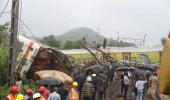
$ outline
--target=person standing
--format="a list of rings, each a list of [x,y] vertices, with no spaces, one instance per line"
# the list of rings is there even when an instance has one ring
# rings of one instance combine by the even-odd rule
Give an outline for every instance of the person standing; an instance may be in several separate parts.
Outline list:
[[[74,86],[70,89],[69,93],[68,100],[79,100],[79,93],[77,87],[78,87],[78,83],[77,82],[73,82],[72,86],[73,85]]]
[[[18,92],[19,94],[20,88],[17,86],[12,86],[10,89],[10,93],[6,98],[6,100],[16,100],[17,96]]]
[[[142,77],[139,77],[139,79],[136,83],[135,86],[137,90],[137,95],[136,100],[143,100],[144,89],[144,85],[148,82],[145,80],[146,81],[142,80]]]
[[[39,100],[46,100],[44,96],[44,94],[46,90],[47,89],[43,86],[40,86],[38,90],[40,92],[41,96],[40,98],[42,98]]]
[[[22,89],[22,81],[20,77],[18,77],[16,83],[14,84],[20,88],[21,91]]]
[[[152,74],[154,75],[150,76],[149,81],[149,86],[148,93],[150,97],[150,98],[155,100],[158,96],[156,95],[158,84],[158,77],[156,75],[158,74],[154,73]]]
[[[34,93],[33,96],[33,100],[41,100],[41,94],[39,93]]]
[[[66,100],[67,94],[68,96],[68,91],[65,86],[61,83],[61,85],[60,85],[58,93],[60,94],[61,100]]]
[[[96,88],[97,96],[97,100],[103,100],[104,98],[105,84],[105,80],[101,77],[103,76],[99,75],[98,76],[96,80]]]
[[[130,80],[128,76],[128,73],[126,71],[125,74],[123,78],[124,84],[124,92],[123,90],[124,94],[124,99],[126,100],[127,99],[127,95],[128,89],[130,85]]]
[[[16,100],[24,100],[24,95],[22,94],[18,94]]]
[[[121,88],[121,92],[123,95],[124,85],[124,75],[122,73],[120,76]]]
[[[96,100],[96,74],[92,74],[92,83],[94,87],[94,92],[93,93],[92,100]]]
[[[45,89],[45,90],[42,96],[46,99],[44,100],[47,100],[49,96],[50,92],[48,88],[48,85],[44,85]]]
[[[55,86],[53,86],[51,90],[51,93],[49,95],[48,100],[61,100],[61,98],[59,94],[56,92],[58,92],[58,88]]]
[[[111,62],[108,66],[109,66],[108,77],[109,81],[113,82],[113,79],[115,71],[114,67]]]
[[[32,100],[33,99],[33,95],[34,91],[31,89],[27,89],[29,90],[26,90],[26,95],[24,96],[24,100]]]
[[[92,100],[92,98],[94,91],[94,85],[90,82],[92,82],[92,80],[91,76],[88,76],[85,83],[83,85],[81,97],[81,100]]]
[[[85,76],[83,72],[79,72],[75,77],[75,81],[78,83],[78,87],[77,87],[80,94],[79,93],[79,98],[81,95],[82,87],[85,81]]]

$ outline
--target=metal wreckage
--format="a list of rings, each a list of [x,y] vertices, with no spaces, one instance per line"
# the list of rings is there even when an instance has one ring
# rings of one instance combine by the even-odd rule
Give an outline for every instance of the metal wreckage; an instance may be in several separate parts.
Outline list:
[[[76,65],[73,66],[71,62],[70,63],[70,58],[73,59],[67,55],[64,54],[58,50],[55,49],[30,38],[24,37],[26,36],[19,35],[19,47],[18,47],[20,52],[18,54],[16,70],[16,75],[21,77],[25,77],[28,79],[38,80],[45,76],[46,77],[53,77],[58,74],[57,79],[59,76],[58,72],[62,72],[66,74],[68,74],[63,77],[64,78],[68,80],[67,82],[70,83],[72,83],[74,74],[78,72],[76,71],[79,70],[80,66]],[[94,59],[94,60],[83,66],[83,69],[87,69],[87,70],[91,69],[88,67],[92,67],[92,70],[96,68],[96,66],[93,68],[92,66],[97,65],[104,68],[104,69],[107,68],[104,64],[104,63],[109,60],[116,61],[111,56],[98,48],[99,46],[95,44],[91,44],[87,42],[85,38],[82,38],[79,42],[84,48],[90,52]],[[102,59],[97,58],[97,54],[99,51],[101,56],[102,54]],[[35,74],[41,72],[39,71],[43,71],[46,72],[42,75],[43,74],[37,74],[39,75]],[[55,70],[57,74],[53,74],[52,69],[54,72]],[[72,81],[71,79],[72,77]]]
[[[73,76],[71,69],[72,70],[71,64],[69,60],[69,56],[68,56],[57,50],[53,48],[43,44],[37,41],[26,37],[21,35],[19,35],[19,50],[17,51],[21,51],[18,54],[17,61],[17,65],[15,70],[15,74],[16,76],[25,77],[29,79],[38,80],[38,78],[35,72],[47,70],[56,70],[62,72],[63,72],[69,76]],[[49,73],[44,73],[47,74]]]

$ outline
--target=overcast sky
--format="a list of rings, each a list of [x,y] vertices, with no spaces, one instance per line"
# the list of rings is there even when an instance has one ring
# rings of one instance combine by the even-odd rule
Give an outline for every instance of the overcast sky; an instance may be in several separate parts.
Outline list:
[[[22,18],[25,22],[31,29],[34,33],[35,36],[40,37],[45,35],[52,34],[59,35],[68,31],[71,29],[78,27],[87,27],[91,28],[96,31],[98,26],[100,29],[100,34],[106,37],[112,37],[117,39],[117,35],[116,31],[120,33],[120,37],[125,38],[125,37],[130,38],[139,38],[143,39],[144,34],[147,34],[147,43],[153,45],[160,44],[160,38],[167,36],[170,29],[170,0],[22,0]],[[4,21],[10,21],[10,15],[4,15],[0,20],[0,24]],[[0,12],[1,12],[7,0],[0,0]],[[10,3],[7,11],[11,10],[10,9]]]

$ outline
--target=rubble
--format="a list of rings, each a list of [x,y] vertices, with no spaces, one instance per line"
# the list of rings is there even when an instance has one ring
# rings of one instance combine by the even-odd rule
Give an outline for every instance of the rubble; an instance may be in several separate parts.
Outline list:
[[[38,52],[38,53],[34,59],[32,64],[27,73],[27,76],[25,77],[29,78],[33,78],[31,77],[33,76],[35,72],[43,70],[55,70],[63,72],[69,75],[70,76],[72,76],[70,63],[69,61],[69,57],[66,55],[65,55],[59,51],[56,50],[52,48],[49,48],[41,47]]]

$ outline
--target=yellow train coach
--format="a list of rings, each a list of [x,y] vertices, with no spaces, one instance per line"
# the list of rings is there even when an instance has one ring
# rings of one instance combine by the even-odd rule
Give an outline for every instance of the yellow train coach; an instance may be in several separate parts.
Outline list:
[[[105,49],[100,49],[103,51],[109,54],[114,58],[118,60],[125,60],[134,61],[138,63],[151,64],[153,64],[160,63],[161,53],[163,48],[162,46],[158,46],[156,47],[108,47]],[[90,60],[94,58],[93,57],[87,50],[83,49],[74,49],[70,50],[61,50],[62,53],[63,51],[63,53],[68,55],[76,59],[77,62],[82,63]],[[101,54],[94,50],[94,51],[91,52],[98,54],[99,59]]]

